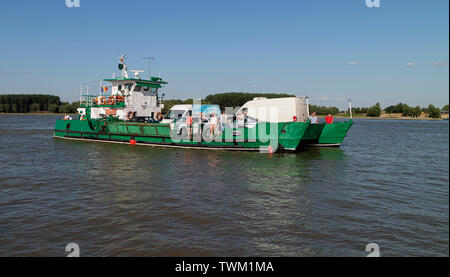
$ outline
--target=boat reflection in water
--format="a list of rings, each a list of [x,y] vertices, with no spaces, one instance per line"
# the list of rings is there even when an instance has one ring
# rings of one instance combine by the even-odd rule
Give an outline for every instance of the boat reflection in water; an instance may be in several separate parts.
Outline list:
[[[302,240],[291,240],[299,235],[307,237],[314,236],[314,232],[308,234],[308,219],[311,208],[310,197],[324,181],[336,180],[345,181],[345,165],[348,158],[341,148],[311,148],[296,154],[282,154],[264,155],[248,152],[203,151],[184,149],[164,149],[142,146],[130,147],[126,145],[57,141],[67,147],[75,147],[79,145],[86,158],[83,168],[87,182],[86,195],[91,188],[95,194],[95,218],[101,219],[102,227],[96,227],[104,230],[104,242],[97,245],[111,245],[110,241],[120,243],[120,247],[100,248],[94,255],[130,253],[142,247],[141,255],[246,255],[244,248],[249,253],[283,253],[295,255],[314,255],[313,250]],[[226,253],[213,251],[218,240],[204,241],[205,237],[220,237],[221,251],[227,249]],[[92,219],[85,224],[92,224]]]

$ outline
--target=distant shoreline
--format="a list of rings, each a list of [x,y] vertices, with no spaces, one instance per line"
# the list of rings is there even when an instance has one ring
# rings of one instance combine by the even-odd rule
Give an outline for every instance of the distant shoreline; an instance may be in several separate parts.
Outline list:
[[[0,115],[63,115],[66,113],[57,113],[41,112],[34,112],[32,113],[0,113]],[[71,114],[76,114],[74,113],[68,113]]]
[[[362,115],[353,115],[353,118],[360,119],[373,119],[378,120],[382,119],[395,120],[434,120],[434,121],[438,120],[442,120],[446,119],[442,117],[441,118],[437,118],[419,117],[408,117],[404,116],[400,117],[393,116],[389,117],[388,116],[384,117],[374,117]],[[343,118],[350,119],[350,116],[340,115],[333,115],[334,118]]]
[[[365,115],[355,114],[357,115],[353,115],[353,119],[362,119],[381,120],[385,119],[390,120],[421,120],[436,121],[443,120],[447,119],[447,117],[439,118],[430,118],[420,117],[416,118],[399,116],[389,116],[373,117],[369,117]],[[2,115],[22,115],[26,116],[33,115],[41,115],[43,116],[58,115],[62,116],[66,113],[58,113],[40,112],[37,112],[33,113],[0,113],[0,117]],[[347,115],[337,114],[339,115],[334,115],[332,116],[336,119],[349,119],[351,118]],[[323,116],[318,116],[320,120],[321,119],[325,118],[324,114]],[[69,115],[75,115],[75,113],[69,113]]]
[[[381,120],[385,119],[390,120],[422,120],[437,121],[447,119],[443,117],[439,118],[417,117],[415,118],[411,117],[399,116],[388,116],[372,117],[368,117],[370,116],[355,114],[357,115],[353,115],[354,120],[355,119],[368,119]],[[334,118],[345,119],[351,118],[347,115],[337,114],[339,115],[333,115]]]

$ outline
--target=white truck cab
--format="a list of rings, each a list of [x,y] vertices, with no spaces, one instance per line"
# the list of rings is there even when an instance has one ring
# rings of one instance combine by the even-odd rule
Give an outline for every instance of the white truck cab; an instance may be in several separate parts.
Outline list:
[[[221,113],[219,105],[212,105],[208,104],[202,105],[180,104],[178,105],[174,105],[165,116],[162,121],[162,123],[170,123],[174,121],[174,119],[183,118],[187,116],[190,111],[193,117],[198,117],[201,112],[204,118],[209,116],[214,113],[220,120]]]
[[[176,119],[184,117],[190,112],[188,111],[192,111],[192,105],[186,104],[182,104],[184,105],[174,105],[164,117],[161,123],[170,123],[174,121],[174,119]]]

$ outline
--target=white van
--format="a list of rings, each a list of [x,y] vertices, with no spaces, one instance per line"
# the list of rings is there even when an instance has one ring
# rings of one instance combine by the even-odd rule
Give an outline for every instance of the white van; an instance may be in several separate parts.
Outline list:
[[[197,115],[201,112],[205,115],[209,115],[213,113],[217,115],[216,116],[220,118],[220,107],[217,105],[203,104],[205,105],[194,105],[194,109],[193,110],[193,105],[189,104],[180,104],[178,105],[174,105],[169,111],[164,118],[163,117],[162,123],[170,123],[174,121],[174,119],[183,118],[187,116],[190,111],[194,117],[197,113]]]
[[[291,122],[295,121],[300,122],[307,122],[308,118],[308,111],[307,102],[304,98],[298,97],[289,97],[268,99],[264,97],[257,97],[252,100],[247,102],[240,108],[236,114],[237,117],[240,113],[245,114],[249,118],[264,122]]]
[[[180,117],[184,117],[189,113],[187,112],[192,111],[192,105],[186,104],[183,104],[179,105],[174,105],[165,116],[162,121],[161,123],[170,123],[174,121],[174,119],[178,119]]]

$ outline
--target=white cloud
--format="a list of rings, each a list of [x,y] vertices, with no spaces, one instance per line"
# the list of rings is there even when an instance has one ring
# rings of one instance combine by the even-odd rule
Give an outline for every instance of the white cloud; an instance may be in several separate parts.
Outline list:
[[[416,65],[416,63],[414,62],[411,62],[407,63],[408,68],[409,67],[412,67]]]
[[[439,61],[437,62],[433,62],[432,65],[434,66],[441,67],[445,67],[449,65],[450,64],[446,61]]]
[[[346,63],[348,64],[346,65],[356,65],[357,63],[357,61],[351,61]]]

